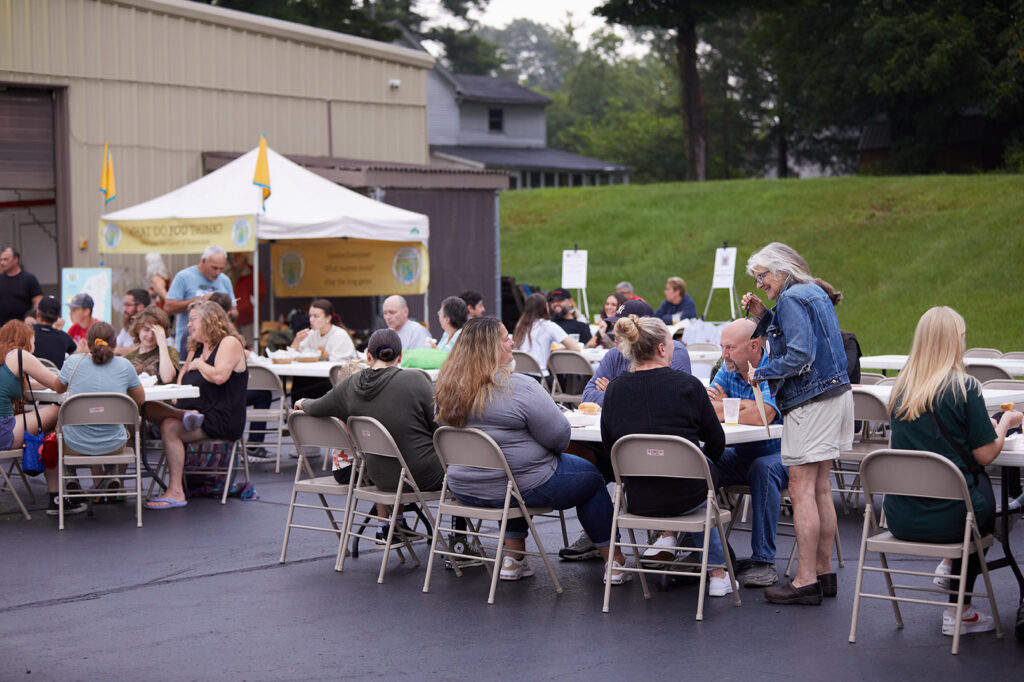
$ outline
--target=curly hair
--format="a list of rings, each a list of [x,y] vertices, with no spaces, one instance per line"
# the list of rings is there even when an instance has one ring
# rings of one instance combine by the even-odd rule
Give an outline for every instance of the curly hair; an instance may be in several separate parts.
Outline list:
[[[140,342],[139,333],[142,328],[155,325],[163,328],[165,333],[170,331],[170,318],[164,310],[154,305],[147,307],[137,314],[134,319],[129,332],[136,343]]]
[[[224,337],[233,336],[244,346],[244,339],[237,331],[220,305],[208,300],[206,301],[195,301],[188,306],[188,313],[190,316],[194,310],[202,323],[207,345],[216,346]],[[195,351],[200,344],[190,337],[189,342],[189,351]]]

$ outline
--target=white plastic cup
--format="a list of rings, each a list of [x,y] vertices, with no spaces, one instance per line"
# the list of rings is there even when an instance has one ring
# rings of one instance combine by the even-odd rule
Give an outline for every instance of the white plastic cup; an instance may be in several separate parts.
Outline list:
[[[738,425],[740,406],[741,399],[737,398],[724,398],[723,400],[724,422],[726,426],[734,426]]]
[[[673,324],[676,324],[680,322],[681,318],[681,313],[672,313],[672,318]]]

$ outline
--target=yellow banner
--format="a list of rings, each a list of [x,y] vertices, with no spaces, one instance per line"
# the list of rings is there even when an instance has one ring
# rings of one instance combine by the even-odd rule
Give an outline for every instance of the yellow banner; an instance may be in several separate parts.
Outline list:
[[[426,246],[419,242],[394,242],[352,239],[330,239],[274,243],[271,247],[274,293],[279,297],[332,296],[371,296],[397,294],[419,294],[426,292],[429,282],[429,259]]]
[[[201,253],[210,245],[219,245],[229,252],[254,250],[254,215],[204,218],[106,221],[99,221],[99,253],[137,254],[155,252],[167,254],[188,254]]]

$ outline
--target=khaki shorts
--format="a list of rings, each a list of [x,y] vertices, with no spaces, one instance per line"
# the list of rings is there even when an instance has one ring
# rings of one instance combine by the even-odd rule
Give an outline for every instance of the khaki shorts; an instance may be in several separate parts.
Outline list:
[[[848,391],[840,395],[829,399],[807,403],[797,407],[785,414],[781,444],[782,463],[786,466],[794,466],[836,459],[842,450],[852,449],[853,438],[854,408],[852,392]]]

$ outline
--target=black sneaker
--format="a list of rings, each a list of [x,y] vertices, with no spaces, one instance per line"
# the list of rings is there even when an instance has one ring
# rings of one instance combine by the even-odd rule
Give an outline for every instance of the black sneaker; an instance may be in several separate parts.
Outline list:
[[[600,558],[600,551],[595,547],[587,534],[584,531],[573,544],[558,551],[559,557],[563,560],[580,561]]]
[[[476,556],[480,556],[479,551],[471,545],[468,539],[465,535],[458,534],[448,536],[448,544],[451,551],[461,554]],[[453,562],[461,569],[472,567],[482,566],[484,562],[479,559],[469,559],[450,557],[445,557],[444,564],[445,569],[453,570]]]
[[[403,547],[405,543],[403,531],[411,534],[412,530],[409,528],[404,519],[400,519],[398,526],[392,540],[392,549]],[[386,542],[389,530],[389,526],[378,527],[376,535],[376,543],[383,546]]]
[[[72,515],[82,513],[86,511],[88,507],[86,501],[64,498],[64,515]],[[51,493],[49,504],[46,513],[51,516],[59,516],[58,496]]]
[[[275,457],[270,455],[269,451],[262,446],[248,446],[246,449],[246,454],[247,458],[250,463],[267,463],[276,461]]]

